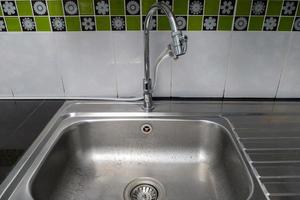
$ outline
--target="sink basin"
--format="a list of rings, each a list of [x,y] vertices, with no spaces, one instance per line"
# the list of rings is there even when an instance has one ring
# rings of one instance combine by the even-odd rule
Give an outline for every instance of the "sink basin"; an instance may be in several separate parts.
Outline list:
[[[266,193],[238,140],[229,122],[226,118],[215,113],[205,114],[198,112],[200,103],[156,103],[156,112],[146,113],[141,110],[141,105],[133,103],[99,102],[76,102],[67,102],[56,114],[26,152],[0,187],[0,200],[163,200],[267,200]]]
[[[136,178],[149,177],[160,183],[161,187],[154,184],[149,184],[157,194],[153,196],[145,192],[144,196],[140,196],[141,200],[153,200],[165,195],[163,199],[176,200],[245,200],[250,196],[252,188],[251,179],[234,142],[228,130],[219,124],[209,121],[201,120],[143,119],[119,120],[80,122],[65,129],[55,144],[51,149],[33,178],[31,182],[31,193],[34,200],[117,200],[126,199],[124,192],[127,185]],[[128,199],[140,199],[136,196]],[[137,184],[141,185],[143,181]]]

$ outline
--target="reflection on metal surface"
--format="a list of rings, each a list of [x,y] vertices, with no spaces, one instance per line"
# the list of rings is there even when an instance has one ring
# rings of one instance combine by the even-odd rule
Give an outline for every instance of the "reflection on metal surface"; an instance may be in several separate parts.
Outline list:
[[[187,113],[162,113],[156,112],[150,113],[128,112],[129,108],[126,104],[122,105],[127,112],[118,113],[108,112],[102,112],[90,103],[82,104],[66,104],[51,121],[31,148],[24,155],[28,158],[23,161],[22,166],[14,171],[15,178],[9,180],[6,189],[2,191],[2,200],[8,197],[17,200],[43,200],[47,199],[56,200],[64,199],[85,200],[95,200],[122,199],[125,186],[138,177],[150,177],[160,181],[166,191],[168,199],[175,200],[187,199],[192,200],[262,200],[266,199],[259,186],[250,167],[238,146],[228,123],[220,117],[207,117],[195,114],[191,115]],[[140,127],[145,124],[151,124],[152,131],[149,137],[142,134]],[[110,105],[108,109],[114,109],[114,105]],[[144,182],[140,184],[155,185]],[[72,117],[68,113],[75,113]],[[139,105],[135,106],[140,109]]]

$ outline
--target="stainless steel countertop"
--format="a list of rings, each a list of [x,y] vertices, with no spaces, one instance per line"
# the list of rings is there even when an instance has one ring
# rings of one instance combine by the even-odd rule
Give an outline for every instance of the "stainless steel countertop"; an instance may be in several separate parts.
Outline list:
[[[4,180],[20,158],[33,142],[49,121],[54,114],[64,102],[63,100],[0,100],[0,169],[0,184]]]
[[[263,188],[271,200],[300,200],[300,102],[264,102],[226,101],[222,102],[218,101],[186,101],[182,102],[170,101],[160,101],[154,111],[155,112],[185,113],[199,115],[220,115],[226,118],[230,121],[239,141],[243,148],[253,169]],[[122,102],[118,105],[110,106],[109,104],[100,106],[105,113],[105,106],[111,111],[120,112],[126,112],[132,110],[123,110]],[[133,105],[133,111],[135,111],[135,105]],[[187,106],[190,104],[194,106]]]
[[[268,114],[258,115],[257,114],[245,116],[244,115],[230,116],[228,118],[233,125],[239,141],[247,154],[249,159],[261,182],[265,188],[271,200],[283,200],[287,199],[291,200],[300,199],[300,115],[279,114]]]
[[[257,177],[271,200],[300,200],[300,102],[270,102],[222,101],[158,101],[154,112],[185,113],[189,115],[213,116],[220,115],[228,119],[231,123],[232,127],[237,135],[238,140],[246,153],[249,161]],[[102,112],[116,113],[118,115],[123,112],[139,112],[144,116],[144,112],[140,110],[137,104],[128,104],[112,102],[90,102],[94,106],[85,105],[81,110],[80,106],[75,108],[77,113],[84,112],[92,112],[96,103],[100,111],[98,114]],[[65,105],[70,106],[70,111],[72,106],[72,102],[66,102]],[[65,112],[68,112],[68,107],[65,107]]]

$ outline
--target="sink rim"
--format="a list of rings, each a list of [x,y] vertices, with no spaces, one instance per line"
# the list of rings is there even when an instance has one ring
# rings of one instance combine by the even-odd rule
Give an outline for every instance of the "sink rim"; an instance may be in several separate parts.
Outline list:
[[[26,200],[33,199],[31,195],[30,189],[31,183],[39,168],[47,157],[47,152],[49,153],[64,131],[69,127],[78,123],[82,123],[83,120],[91,122],[94,121],[114,121],[122,119],[125,120],[142,120],[147,121],[151,120],[164,121],[204,121],[215,124],[224,128],[230,139],[233,143],[234,147],[238,153],[249,178],[251,185],[249,196],[247,200],[251,199],[258,185],[254,183],[255,176],[253,171],[249,165],[248,161],[243,152],[240,145],[236,140],[234,133],[234,131],[226,119],[219,115],[204,115],[200,113],[185,113],[163,112],[158,112],[148,113],[132,111],[134,112],[70,112],[70,108],[75,105],[83,106],[82,102],[73,103],[67,102],[56,114],[49,123],[40,135],[27,151],[21,159],[18,164],[21,162],[20,167],[16,166],[12,171],[13,177],[8,177],[7,185],[0,187],[0,199],[4,199],[13,195],[23,195],[27,193],[28,197]],[[139,105],[135,105],[139,108]]]
[[[149,118],[138,118],[134,117],[122,118],[115,117],[115,118],[106,117],[96,118],[92,117],[91,119],[82,119],[81,117],[77,119],[76,117],[69,121],[69,120],[64,124],[62,120],[63,126],[51,134],[56,136],[53,140],[49,139],[46,144],[41,151],[45,150],[45,146],[48,146],[47,152],[39,155],[35,158],[35,162],[38,161],[38,165],[34,167],[31,165],[30,169],[25,173],[29,175],[25,183],[27,186],[30,196],[34,199],[32,196],[32,185],[35,180],[35,178],[39,172],[40,166],[41,168],[47,157],[50,152],[51,152],[55,145],[67,131],[75,126],[79,126],[86,123],[102,122],[119,121],[143,121],[147,123],[151,123],[151,121],[155,121],[162,122],[164,121],[169,122],[196,122],[203,123],[203,125],[212,124],[224,130],[223,133],[227,135],[232,143],[236,152],[238,153],[238,156],[242,163],[245,171],[247,175],[249,182],[249,194],[245,200],[248,200],[252,198],[254,191],[254,185],[253,178],[248,167],[247,166],[243,156],[239,147],[237,143],[234,139],[234,134],[232,129],[229,124],[226,120],[219,116],[215,117],[193,117],[195,116],[187,117],[181,117],[181,116],[170,118],[164,116],[160,118],[159,117]],[[27,172],[30,170],[32,173]]]

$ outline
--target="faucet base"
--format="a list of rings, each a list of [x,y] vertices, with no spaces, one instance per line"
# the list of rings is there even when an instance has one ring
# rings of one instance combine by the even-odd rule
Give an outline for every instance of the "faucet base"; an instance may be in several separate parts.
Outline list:
[[[154,108],[152,98],[152,83],[150,78],[146,79],[144,79],[143,82],[143,87],[144,93],[143,95],[144,97],[143,110],[147,112],[151,112]]]
[[[152,112],[155,108],[156,107],[152,105],[151,107],[148,107],[144,105],[143,104],[142,109],[146,112]]]

